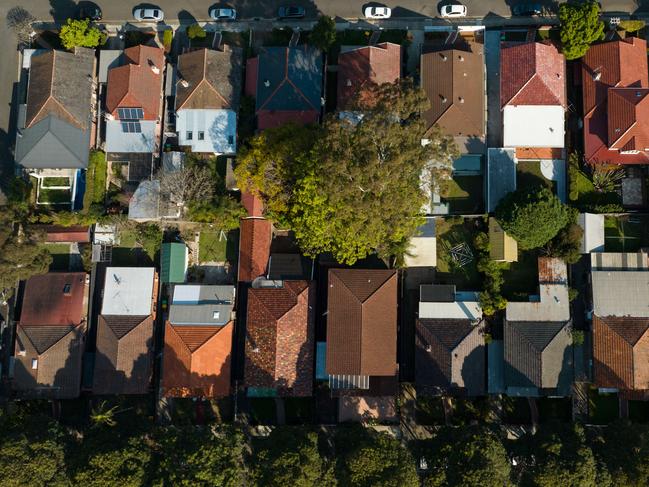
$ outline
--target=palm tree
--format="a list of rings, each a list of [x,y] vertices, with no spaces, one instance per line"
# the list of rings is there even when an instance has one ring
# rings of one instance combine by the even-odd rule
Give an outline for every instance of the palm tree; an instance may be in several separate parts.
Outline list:
[[[107,407],[107,403],[104,399],[96,408],[93,408],[90,416],[93,426],[97,426],[106,425],[111,427],[116,425],[116,420],[115,422],[114,416],[118,407],[117,405],[110,408]]]

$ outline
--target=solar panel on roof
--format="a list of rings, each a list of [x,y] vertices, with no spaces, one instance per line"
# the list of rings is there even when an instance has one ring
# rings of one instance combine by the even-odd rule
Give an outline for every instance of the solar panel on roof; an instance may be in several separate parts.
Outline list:
[[[118,117],[122,120],[141,120],[143,117],[143,112],[142,108],[118,108]]]
[[[139,121],[122,121],[121,123],[122,131],[126,133],[141,133],[141,125]]]

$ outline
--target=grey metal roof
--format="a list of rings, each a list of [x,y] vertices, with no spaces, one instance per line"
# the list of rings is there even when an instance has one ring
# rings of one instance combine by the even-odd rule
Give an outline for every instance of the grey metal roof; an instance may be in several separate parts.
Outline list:
[[[169,321],[172,325],[225,325],[231,320],[234,303],[234,287],[213,285],[208,286],[198,285],[176,285],[170,310]]]
[[[53,169],[73,168],[84,169],[88,164],[90,141],[90,131],[82,130],[60,119],[50,115],[28,128],[21,128],[17,134],[15,154],[16,162],[26,168]],[[21,105],[19,109],[19,116],[18,127],[24,127],[26,105]]]
[[[107,152],[120,153],[151,153],[155,151],[157,138],[156,133],[156,121],[140,121],[141,133],[125,133],[122,129],[120,120],[109,120],[106,124],[106,144],[105,148]]]
[[[487,175],[488,179],[487,186],[487,212],[494,212],[501,199],[511,192],[516,191],[516,173],[515,150],[512,149],[488,148],[487,169]]]
[[[594,312],[597,316],[603,317],[614,316],[649,317],[649,271],[608,271],[592,270],[592,288]]]
[[[123,50],[105,50],[103,49],[99,51],[99,72],[98,81],[101,83],[106,83],[107,81],[108,71],[112,68],[120,66],[122,63],[122,58]]]

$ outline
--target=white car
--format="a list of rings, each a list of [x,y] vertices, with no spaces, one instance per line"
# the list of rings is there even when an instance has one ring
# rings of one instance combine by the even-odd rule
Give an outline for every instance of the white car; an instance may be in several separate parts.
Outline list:
[[[216,21],[228,20],[232,21],[236,19],[236,10],[233,8],[212,8],[209,12],[210,18]]]
[[[391,17],[391,9],[388,7],[372,6],[368,6],[364,12],[364,16],[369,19],[387,19]]]
[[[467,7],[463,5],[459,4],[451,4],[442,6],[440,12],[442,17],[465,17],[467,14]]]
[[[160,22],[164,20],[164,14],[162,10],[157,8],[138,8],[133,11],[133,15],[136,20],[140,22]]]

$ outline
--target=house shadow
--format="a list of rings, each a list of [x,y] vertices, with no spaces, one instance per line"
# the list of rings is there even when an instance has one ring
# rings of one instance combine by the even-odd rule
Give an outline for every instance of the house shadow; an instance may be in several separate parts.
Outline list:
[[[55,22],[60,24],[65,22],[68,18],[74,18],[77,12],[77,4],[72,0],[49,0],[50,6],[51,6],[50,13],[53,18]]]

